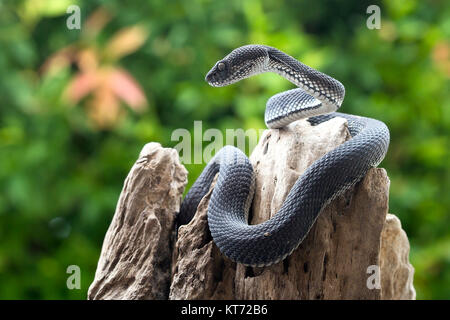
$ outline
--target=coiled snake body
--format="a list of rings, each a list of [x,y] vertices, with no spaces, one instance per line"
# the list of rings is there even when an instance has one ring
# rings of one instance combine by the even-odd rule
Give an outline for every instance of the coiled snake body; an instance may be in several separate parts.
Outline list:
[[[223,254],[235,261],[250,266],[264,266],[278,262],[288,256],[302,242],[324,207],[332,200],[357,183],[371,167],[377,166],[385,156],[389,143],[389,131],[385,124],[377,120],[334,112],[340,107],[345,95],[344,85],[333,78],[309,67],[277,49],[262,45],[247,45],[234,50],[224,58],[216,63],[206,76],[206,80],[210,85],[218,87],[230,84],[259,73],[275,71],[299,87],[280,93],[270,98],[266,104],[265,121],[269,128],[279,128],[301,118],[307,118],[313,126],[338,116],[347,119],[350,133],[352,138],[315,161],[298,179],[292,188],[279,211],[270,219],[257,225],[249,225],[247,220],[254,190],[254,175],[252,166],[245,154],[235,147],[227,146],[221,149],[208,164],[190,189],[181,206],[178,218],[178,225],[186,224],[191,220],[201,199],[208,191],[215,176],[219,173],[208,207],[208,224],[214,241]]]

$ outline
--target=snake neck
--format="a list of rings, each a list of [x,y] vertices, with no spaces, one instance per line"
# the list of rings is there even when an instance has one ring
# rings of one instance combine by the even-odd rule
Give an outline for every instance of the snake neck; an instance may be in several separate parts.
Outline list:
[[[337,80],[300,62],[296,59],[281,51],[272,47],[266,46],[269,58],[266,67],[266,71],[276,73],[282,76],[300,88],[307,93],[320,101],[328,112],[336,111],[341,105],[345,95],[345,87]]]

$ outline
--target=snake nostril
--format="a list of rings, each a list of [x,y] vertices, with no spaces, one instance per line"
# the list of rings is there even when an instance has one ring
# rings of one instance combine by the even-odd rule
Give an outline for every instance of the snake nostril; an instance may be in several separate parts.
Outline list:
[[[205,80],[209,82],[215,79],[216,77],[216,73],[214,72],[210,72],[206,75],[205,79],[207,79]]]

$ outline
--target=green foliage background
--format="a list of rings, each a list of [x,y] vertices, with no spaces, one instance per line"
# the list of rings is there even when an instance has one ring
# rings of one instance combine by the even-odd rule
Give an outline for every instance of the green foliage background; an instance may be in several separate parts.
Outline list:
[[[411,243],[410,259],[416,270],[414,279],[419,299],[450,299],[450,208],[449,133],[450,127],[449,70],[450,4],[444,0],[360,1],[229,0],[137,1],[0,1],[0,299],[85,299],[88,287],[93,278],[104,235],[111,220],[124,179],[143,145],[151,140],[172,147],[178,142],[170,140],[172,131],[178,127],[193,131],[193,120],[203,120],[203,129],[212,128],[264,128],[263,115],[267,97],[294,86],[277,75],[266,74],[220,89],[209,87],[204,81],[204,75],[215,62],[236,47],[250,43],[262,43],[277,47],[306,63],[339,79],[348,91],[341,111],[381,119],[391,129],[391,145],[383,164],[391,180],[390,211],[399,217]],[[71,3],[80,5],[83,20],[99,6],[104,6],[114,16],[95,43],[101,48],[109,36],[121,28],[140,22],[149,33],[148,39],[138,51],[121,60],[120,65],[130,72],[142,86],[149,102],[148,110],[141,115],[129,110],[113,128],[100,130],[91,124],[83,106],[68,107],[60,96],[75,70],[69,69],[49,78],[42,74],[40,68],[46,59],[59,49],[79,40],[80,31],[66,29],[66,8]],[[67,290],[66,285],[66,267],[73,264],[80,265],[82,273],[82,290]],[[366,9],[371,3],[381,6],[382,30],[368,30]],[[189,187],[202,170],[203,165],[189,165]]]

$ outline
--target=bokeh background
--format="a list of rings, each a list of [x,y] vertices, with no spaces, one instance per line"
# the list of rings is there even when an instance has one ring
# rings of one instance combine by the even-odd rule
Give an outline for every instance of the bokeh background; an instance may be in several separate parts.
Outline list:
[[[450,100],[449,94],[450,58],[450,3],[444,0],[360,1],[227,0],[137,1],[0,0],[0,299],[84,299],[94,274],[104,235],[111,220],[124,179],[143,145],[151,140],[173,147],[178,141],[171,141],[171,132],[177,128],[192,130],[194,120],[203,120],[203,130],[210,128],[264,128],[263,116],[266,100],[273,94],[294,86],[277,75],[266,74],[220,89],[209,87],[204,81],[204,75],[214,63],[234,48],[248,43],[261,43],[277,47],[302,61],[338,79],[346,86],[347,92],[342,111],[383,120],[391,130],[391,143],[389,151],[381,166],[386,168],[391,180],[390,211],[400,217],[411,243],[410,259],[416,270],[414,282],[419,299],[450,299],[450,170]],[[81,267],[81,290],[67,290],[66,267],[73,264]],[[67,7],[76,3],[81,9],[81,30],[70,30],[66,27]],[[381,30],[368,30],[366,8],[372,4],[381,6]],[[189,172],[189,187],[205,165],[187,165]]]

